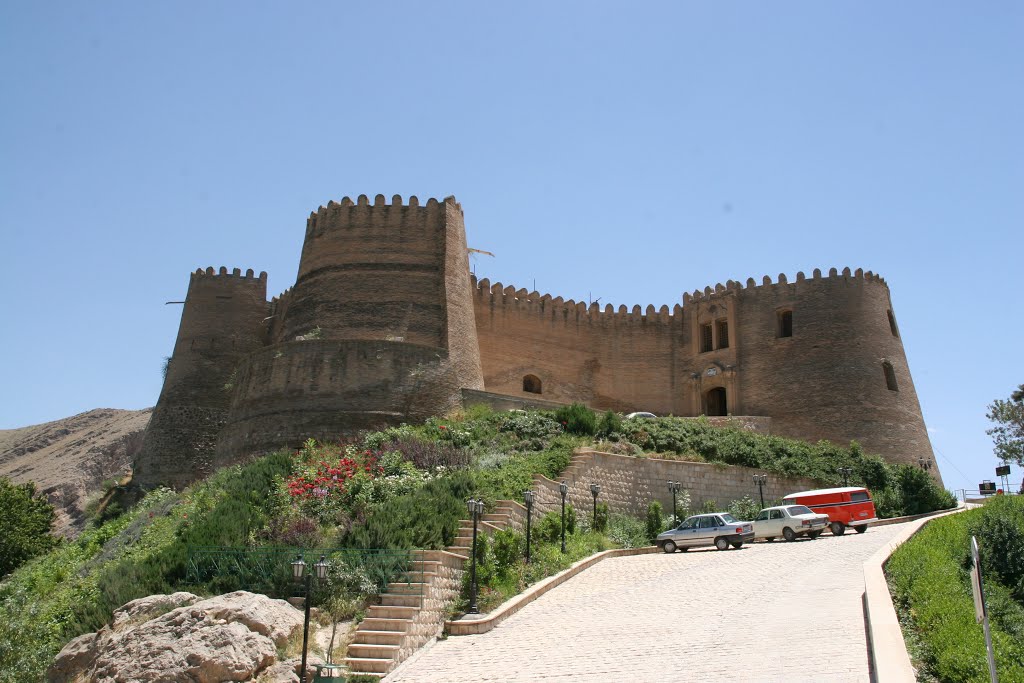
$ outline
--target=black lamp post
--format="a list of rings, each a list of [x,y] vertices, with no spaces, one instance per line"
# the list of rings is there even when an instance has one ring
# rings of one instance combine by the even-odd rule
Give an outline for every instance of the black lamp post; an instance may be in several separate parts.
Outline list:
[[[843,485],[848,487],[849,483],[849,477],[853,472],[852,468],[848,467],[840,467],[837,471],[843,478]]]
[[[306,564],[300,554],[291,564],[293,571],[293,578],[297,581],[304,581],[304,620],[303,647],[300,674],[300,683],[305,683],[308,647],[308,637],[311,601],[312,582],[313,574],[305,572]],[[314,564],[317,580],[325,580],[329,566],[325,555],[321,555],[320,560]]]
[[[761,508],[763,509],[765,506],[763,494],[763,487],[766,483],[767,479],[767,474],[757,474],[753,476],[753,481],[758,485]]]
[[[593,510],[593,527],[595,531],[597,527],[596,523],[597,507],[597,499],[600,492],[600,485],[593,483],[589,486],[594,499]]]
[[[527,510],[526,539],[526,563],[530,563],[531,531],[531,520],[535,494],[532,490],[524,491],[524,498]]]
[[[677,514],[676,498],[678,493],[681,489],[681,482],[673,481],[667,481],[668,489],[672,494],[673,512],[673,524],[677,526],[679,522]]]
[[[479,516],[483,513],[484,503],[482,500],[478,500],[470,499],[467,503],[467,508],[472,517],[473,523],[472,547],[471,552],[472,557],[471,562],[471,591],[470,604],[468,609],[468,613],[473,614],[478,614],[477,595],[476,562],[477,550],[477,528]]]
[[[565,503],[568,490],[568,486],[567,482],[563,480],[559,485],[559,489],[561,496],[561,552],[566,553],[565,534]]]

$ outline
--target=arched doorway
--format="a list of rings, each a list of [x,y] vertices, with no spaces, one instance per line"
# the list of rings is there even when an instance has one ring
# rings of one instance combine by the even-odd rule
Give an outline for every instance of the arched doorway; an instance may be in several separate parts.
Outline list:
[[[725,387],[718,387],[710,390],[705,394],[706,415],[711,416],[724,416],[728,415],[727,404],[727,396]]]

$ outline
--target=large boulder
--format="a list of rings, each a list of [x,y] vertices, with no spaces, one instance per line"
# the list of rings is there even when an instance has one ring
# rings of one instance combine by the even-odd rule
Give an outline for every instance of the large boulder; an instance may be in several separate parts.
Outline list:
[[[74,639],[63,649],[46,673],[48,683],[111,683],[115,681],[149,682],[216,683],[227,681],[251,681],[273,666],[275,679],[288,667],[278,667],[277,652],[303,627],[303,613],[284,601],[242,591],[203,600],[187,592],[165,596],[152,596],[131,602],[115,612],[111,624],[97,632]]]

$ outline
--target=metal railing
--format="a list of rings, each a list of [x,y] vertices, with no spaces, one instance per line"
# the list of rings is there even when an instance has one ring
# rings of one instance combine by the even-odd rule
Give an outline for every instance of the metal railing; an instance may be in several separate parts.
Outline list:
[[[958,489],[953,492],[959,500],[965,501],[969,499],[989,498],[1001,495],[1019,495],[1021,490],[1021,484],[1011,484],[1007,489],[1003,489],[1002,485],[997,485],[997,490],[963,489]]]
[[[293,578],[291,562],[301,555],[310,566],[323,555],[332,566],[329,576],[353,575],[360,571],[374,583],[377,593],[385,592],[389,583],[419,584],[421,593],[423,581],[423,570],[413,564],[419,557],[417,550],[270,547],[252,548],[221,546],[189,546],[186,570],[186,580],[189,584],[208,586],[212,591],[226,592],[244,590],[276,597],[288,597],[296,594],[299,588]]]

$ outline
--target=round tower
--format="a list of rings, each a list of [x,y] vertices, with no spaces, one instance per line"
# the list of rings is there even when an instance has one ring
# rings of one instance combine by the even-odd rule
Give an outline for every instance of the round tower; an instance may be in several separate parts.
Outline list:
[[[414,196],[405,205],[399,195],[388,204],[382,194],[371,204],[365,195],[320,207],[308,220],[297,279],[293,289],[274,303],[271,311],[270,346],[247,357],[238,368],[237,383],[225,428],[218,443],[218,452],[237,456],[298,444],[309,437],[330,439],[442,413],[461,404],[461,388],[483,389],[483,382],[473,309],[463,213],[454,197],[421,205]]]

